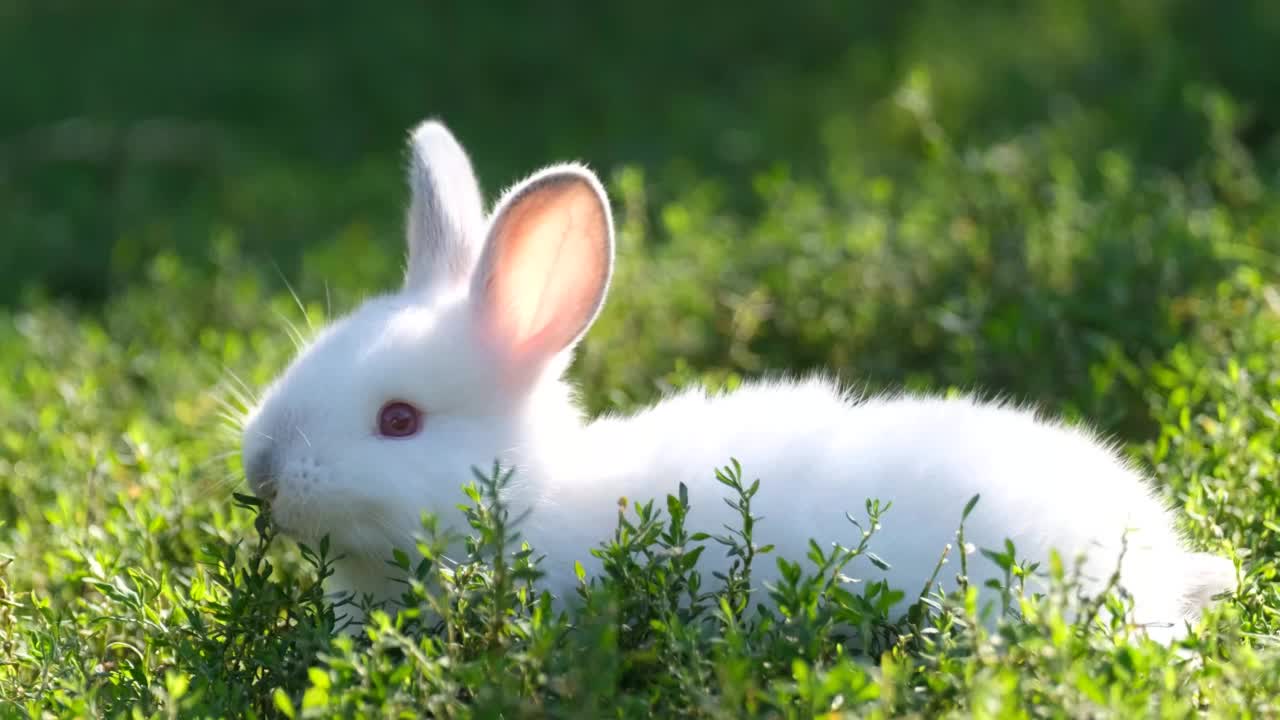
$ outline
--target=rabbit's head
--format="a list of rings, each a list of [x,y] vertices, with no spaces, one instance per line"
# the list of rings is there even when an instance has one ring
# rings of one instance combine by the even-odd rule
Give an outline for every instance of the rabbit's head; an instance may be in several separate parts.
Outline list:
[[[613,229],[608,199],[594,174],[579,165],[557,165],[541,170],[507,191],[486,220],[479,190],[466,154],[443,124],[428,121],[412,132],[407,272],[401,291],[369,300],[320,334],[270,387],[245,424],[241,446],[244,469],[253,492],[269,501],[278,524],[301,541],[328,535],[342,552],[386,559],[389,546],[402,545],[417,528],[424,509],[448,517],[462,498],[458,488],[472,478],[472,467],[486,468],[496,460],[536,463],[532,458],[570,444],[581,420],[562,377],[573,349],[602,306],[612,269]]]

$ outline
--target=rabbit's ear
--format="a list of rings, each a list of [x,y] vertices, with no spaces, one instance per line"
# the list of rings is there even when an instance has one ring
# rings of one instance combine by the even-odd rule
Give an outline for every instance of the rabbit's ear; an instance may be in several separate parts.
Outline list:
[[[475,263],[484,230],[484,215],[480,191],[469,160],[464,150],[447,128],[439,121],[427,120],[411,132],[409,179],[411,198],[407,221],[408,261],[404,286],[411,291],[430,291],[456,284],[469,278]]]
[[[602,307],[611,275],[614,251],[611,210],[605,191],[593,173],[579,165],[558,165],[542,170],[509,190],[494,210],[483,255],[473,279],[472,296],[482,333],[507,360],[511,371],[524,376],[541,371],[554,356],[573,346],[588,328]]]

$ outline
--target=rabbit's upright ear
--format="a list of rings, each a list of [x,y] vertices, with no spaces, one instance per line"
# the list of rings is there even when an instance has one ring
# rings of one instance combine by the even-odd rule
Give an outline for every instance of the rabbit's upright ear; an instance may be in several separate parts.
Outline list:
[[[484,234],[484,214],[480,191],[469,160],[464,150],[447,128],[438,121],[427,120],[411,132],[409,180],[411,198],[407,221],[408,261],[404,286],[411,291],[431,291],[462,282],[470,278]]]
[[[614,250],[612,217],[606,193],[594,174],[579,165],[558,165],[540,171],[508,191],[493,213],[483,254],[472,281],[472,296],[482,334],[507,362],[508,369],[517,376],[527,377],[545,368],[551,359],[575,344],[591,325],[603,304],[612,271]]]

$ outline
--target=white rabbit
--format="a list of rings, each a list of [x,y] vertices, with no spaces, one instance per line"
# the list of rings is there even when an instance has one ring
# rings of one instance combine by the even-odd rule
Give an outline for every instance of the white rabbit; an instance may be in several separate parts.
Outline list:
[[[311,543],[326,533],[340,554],[334,589],[391,597],[399,595],[387,561],[394,547],[410,548],[424,510],[463,530],[459,487],[496,459],[517,471],[508,499],[514,509],[531,511],[521,532],[545,558],[548,587],[562,599],[574,595],[574,561],[599,569],[589,550],[611,535],[619,499],[659,499],[686,484],[691,504],[689,527],[714,531],[737,520],[713,471],[737,457],[747,481],[758,478],[756,541],[788,559],[803,560],[808,542],[856,544],[859,536],[844,514],[859,515],[867,497],[893,503],[872,546],[892,569],[859,568],[857,573],[911,593],[922,587],[954,534],[967,499],[982,495],[966,525],[967,539],[981,548],[1000,548],[1009,537],[1023,558],[1042,562],[1055,547],[1067,561],[1086,553],[1085,576],[1098,584],[1111,575],[1124,540],[1128,542],[1120,583],[1134,596],[1136,621],[1177,629],[1236,580],[1231,561],[1187,550],[1168,509],[1138,472],[1089,432],[1040,419],[1029,411],[962,398],[896,397],[854,398],[824,380],[760,382],[723,396],[687,391],[632,416],[585,421],[562,377],[576,345],[602,307],[614,262],[610,203],[595,176],[581,165],[556,165],[539,171],[504,194],[487,220],[468,158],[444,125],[428,121],[412,132],[407,271],[403,290],[372,299],[321,333],[268,390],[244,428],[243,458],[248,481],[286,532]],[[994,563],[975,555],[969,573],[978,583],[999,573]],[[724,554],[710,549],[700,560],[701,571],[724,570]],[[774,563],[767,560],[756,566],[756,582],[775,580]]]

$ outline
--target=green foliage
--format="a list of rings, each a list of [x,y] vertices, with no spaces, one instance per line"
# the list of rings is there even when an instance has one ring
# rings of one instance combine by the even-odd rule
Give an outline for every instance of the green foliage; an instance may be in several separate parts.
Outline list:
[[[395,558],[414,579],[405,589],[410,610],[393,617],[377,610],[366,632],[330,640],[336,614],[317,588],[328,554],[277,541],[267,518],[237,505],[219,485],[234,474],[233,438],[213,433],[221,392],[204,392],[228,367],[255,385],[270,377],[291,350],[281,321],[262,320],[263,309],[296,318],[301,312],[288,294],[269,297],[235,252],[220,253],[218,279],[207,282],[166,257],[154,261],[149,287],[119,296],[98,319],[50,304],[4,315],[0,347],[16,381],[0,389],[9,412],[4,417],[3,584],[0,588],[0,700],[16,715],[320,716],[361,714],[524,715],[636,714],[806,716],[832,709],[862,715],[1009,713],[1115,714],[1266,713],[1279,688],[1267,667],[1278,659],[1267,638],[1277,632],[1276,522],[1277,374],[1270,359],[1280,337],[1280,286],[1247,268],[1185,303],[1197,329],[1142,375],[1160,432],[1139,453],[1181,507],[1188,531],[1199,545],[1241,558],[1242,590],[1208,618],[1202,631],[1174,650],[1128,638],[1121,596],[1077,599],[1061,562],[1051,563],[1055,591],[1038,600],[1021,596],[1016,549],[968,556],[962,534],[939,570],[990,560],[1006,566],[1009,609],[994,631],[985,630],[971,594],[855,583],[858,562],[885,563],[868,550],[876,527],[893,521],[893,509],[868,502],[863,545],[849,549],[813,547],[808,558],[779,558],[753,543],[750,470],[733,464],[717,472],[728,501],[739,509],[740,523],[726,528],[687,527],[687,502],[678,490],[659,503],[639,499],[620,506],[617,531],[596,549],[606,572],[583,587],[580,609],[568,610],[537,591],[537,551],[518,541],[519,511],[497,501],[504,473],[482,474],[461,499],[470,505],[471,536],[463,562],[446,564],[435,526],[425,527],[421,563]],[[782,578],[763,604],[748,602],[752,566],[779,562]],[[727,552],[739,560],[726,576],[702,577],[691,569],[700,552]],[[891,622],[884,610],[903,592],[919,593],[916,606],[904,621]],[[185,347],[201,347],[207,366],[183,355]],[[197,291],[211,302],[185,302]]]
[[[445,11],[410,2],[317,11],[132,1],[101,9],[69,2],[0,6],[0,65],[42,69],[9,77],[0,134],[0,514],[0,717],[656,716],[749,717],[1275,716],[1280,689],[1280,488],[1280,210],[1274,78],[1269,59],[1280,15],[1264,0],[1215,6],[1187,1],[745,5],[733,13],[681,3],[517,10],[502,23],[480,5]],[[1010,394],[1109,431],[1153,477],[1196,547],[1236,558],[1242,587],[1171,649],[1133,635],[1120,591],[1084,598],[1058,557],[1034,569],[1054,578],[1043,598],[1021,592],[1029,566],[1016,547],[970,548],[956,507],[957,536],[923,589],[857,582],[866,567],[894,561],[874,533],[896,521],[891,504],[865,499],[860,543],[787,559],[752,541],[757,524],[786,521],[754,506],[753,470],[726,459],[714,473],[739,521],[722,528],[692,527],[682,487],[620,502],[615,532],[590,549],[604,568],[568,607],[540,593],[538,551],[519,539],[521,511],[501,503],[504,471],[481,472],[459,495],[469,523],[463,543],[426,518],[418,555],[387,558],[407,575],[402,613],[373,608],[363,631],[342,632],[343,602],[321,593],[331,553],[277,538],[267,513],[242,496],[234,417],[289,359],[297,339],[398,274],[401,133],[427,111],[443,114],[469,146],[489,190],[542,162],[577,154],[606,172],[619,219],[619,264],[611,300],[572,368],[591,411],[631,408],[690,381],[729,386],[760,372],[826,370],[860,386]],[[1002,567],[1001,604],[983,609],[964,579],[975,562]],[[700,576],[694,564],[706,552],[734,558],[727,574]],[[781,569],[774,588],[751,583],[762,562]],[[896,621],[885,610],[900,597],[913,609]]]

